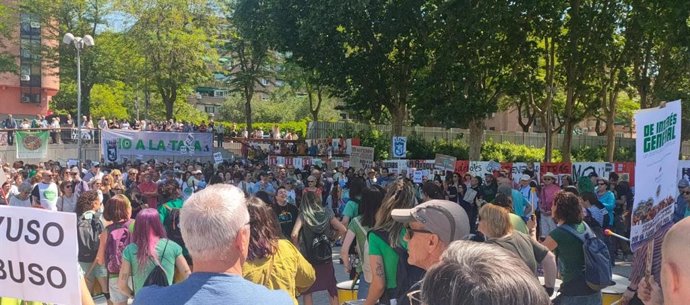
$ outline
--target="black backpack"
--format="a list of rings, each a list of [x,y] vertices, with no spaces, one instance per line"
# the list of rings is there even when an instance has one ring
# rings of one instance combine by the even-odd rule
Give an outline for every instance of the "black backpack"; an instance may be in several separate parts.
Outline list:
[[[398,300],[398,304],[403,304],[406,297],[407,292],[424,277],[425,271],[418,267],[412,265],[408,263],[408,254],[407,250],[399,246],[392,249],[398,254],[398,260],[396,274],[396,288],[386,289],[383,296],[379,300],[384,304],[388,304],[389,300],[394,299]],[[370,234],[374,234],[381,238],[386,244],[390,245],[389,233],[387,231],[379,230],[373,230],[368,233]]]
[[[166,273],[160,264],[156,264],[156,265],[149,275],[147,277],[142,287],[154,285],[164,287],[169,286],[169,284]],[[163,263],[162,262],[165,251],[167,248],[168,242],[167,240],[165,246],[160,256],[159,262]]]
[[[305,226],[301,231],[303,247],[303,254],[308,261],[313,264],[321,264],[332,261],[332,249],[331,242],[327,234],[327,228],[320,232],[313,231],[311,227]]]
[[[78,239],[78,261],[83,262],[93,262],[98,251],[100,241],[99,236],[104,231],[104,226],[100,219],[101,213],[88,213],[93,216],[89,219],[86,219],[84,213],[79,217],[77,225]]]
[[[163,207],[168,210],[168,214],[163,223],[165,228],[168,239],[174,241],[183,248],[185,248],[185,245],[179,225],[180,208],[172,208],[166,203]]]

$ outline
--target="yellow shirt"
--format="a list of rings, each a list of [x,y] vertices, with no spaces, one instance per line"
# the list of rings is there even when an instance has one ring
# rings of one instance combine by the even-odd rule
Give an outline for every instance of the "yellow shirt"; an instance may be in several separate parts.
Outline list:
[[[316,279],[315,271],[310,263],[303,257],[295,246],[289,241],[281,238],[278,242],[278,246],[275,254],[269,257],[252,261],[247,261],[243,266],[243,277],[248,280],[257,284],[263,285],[270,289],[277,289],[286,291],[293,299],[295,305],[299,304],[296,298],[297,294],[310,288]]]

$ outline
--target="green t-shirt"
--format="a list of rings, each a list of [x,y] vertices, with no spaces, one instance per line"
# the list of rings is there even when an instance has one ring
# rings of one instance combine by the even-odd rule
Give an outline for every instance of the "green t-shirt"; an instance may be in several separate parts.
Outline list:
[[[362,273],[362,268],[363,260],[367,258],[364,257],[368,251],[364,251],[364,247],[367,241],[367,233],[369,232],[370,228],[361,224],[361,220],[362,216],[357,216],[350,221],[348,226],[348,230],[355,233],[357,248],[358,246],[358,252],[361,258],[358,265],[354,267],[356,267],[356,271]]]
[[[509,218],[514,230],[529,235],[529,230],[526,224],[523,219],[519,216],[515,214],[511,213],[509,213]]]
[[[182,248],[176,243],[167,239],[160,239],[156,246],[156,253],[167,276],[169,284],[172,284],[174,276],[176,258],[182,255]],[[146,279],[155,266],[153,259],[149,259],[148,262],[141,273],[142,269],[138,262],[136,254],[138,248],[136,244],[132,243],[125,248],[123,255],[123,259],[128,262],[131,266],[132,273],[134,278],[134,288],[135,292],[141,289]],[[165,253],[161,252],[165,249]]]
[[[582,242],[576,237],[562,229],[554,229],[548,235],[555,240],[558,245],[554,252],[558,258],[559,264],[559,269],[563,282],[569,282],[583,275],[585,266],[584,261],[584,253],[582,247]],[[565,224],[574,228],[579,233],[584,233],[586,229],[584,224],[581,222],[578,224]]]
[[[351,200],[349,201],[348,201],[344,209],[343,214],[344,216],[348,216],[350,220],[359,215],[359,212],[358,203],[352,200]]]
[[[384,268],[386,284],[387,289],[397,288],[397,268],[399,257],[393,248],[376,234],[368,234],[369,250],[369,254],[382,257]],[[400,237],[400,243],[404,249],[407,249],[407,243],[403,240],[403,236],[407,233],[403,227]],[[374,269],[372,272],[376,272]]]
[[[183,204],[183,200],[181,198],[177,198],[177,199],[166,202],[164,205],[159,205],[157,209],[160,217],[161,223],[164,224],[165,220],[169,213],[169,210],[164,206],[167,205],[170,209],[177,208],[181,208]]]

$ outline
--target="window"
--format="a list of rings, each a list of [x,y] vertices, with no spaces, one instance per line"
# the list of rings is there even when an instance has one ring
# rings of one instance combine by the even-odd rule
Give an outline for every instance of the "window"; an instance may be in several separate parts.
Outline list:
[[[41,102],[41,88],[23,87],[21,89],[21,102],[24,103],[33,103],[40,104]]]
[[[208,113],[215,113],[215,106],[205,106],[205,112]]]
[[[267,79],[262,79],[264,78],[260,79],[260,81],[261,85],[266,86],[270,83],[269,82]]]

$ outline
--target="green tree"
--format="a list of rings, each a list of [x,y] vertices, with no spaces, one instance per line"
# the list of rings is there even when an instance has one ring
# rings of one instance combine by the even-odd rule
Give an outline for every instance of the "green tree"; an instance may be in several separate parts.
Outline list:
[[[120,120],[125,119],[129,119],[130,115],[127,108],[124,103],[127,98],[128,93],[131,89],[126,87],[125,83],[119,82],[113,82],[112,85],[97,84],[92,88],[91,99],[92,105],[91,112],[92,118],[98,118],[103,117],[116,119]]]
[[[0,3],[0,20],[4,20],[0,25],[0,49],[6,50],[7,46],[4,42],[9,41],[15,41],[15,38],[12,33],[13,27],[7,26],[9,25],[16,24],[16,14],[14,14],[12,8],[8,5],[4,3]],[[2,51],[0,54],[0,73],[9,72],[15,72],[16,74],[17,68],[14,56],[6,52]]]
[[[322,84],[328,86],[334,96],[342,98],[347,109],[364,117],[379,120],[389,113],[392,123],[394,135],[400,135],[411,106],[411,91],[418,72],[426,63],[425,40],[429,35],[424,21],[427,1],[419,0],[381,1],[343,0],[272,0],[267,2],[271,9],[271,25],[278,51],[291,53],[293,60],[307,71],[315,72]]]
[[[207,13],[215,6],[208,6],[207,1],[197,0],[190,1],[174,0],[146,0],[127,3],[124,9],[135,18],[136,22],[127,33],[132,44],[143,57],[141,72],[144,77],[150,81],[151,86],[161,99],[164,106],[166,119],[173,119],[176,102],[184,100],[187,94],[191,93],[190,87],[208,80],[212,66],[217,62],[217,55],[214,46],[214,37],[216,33],[217,15]]]

